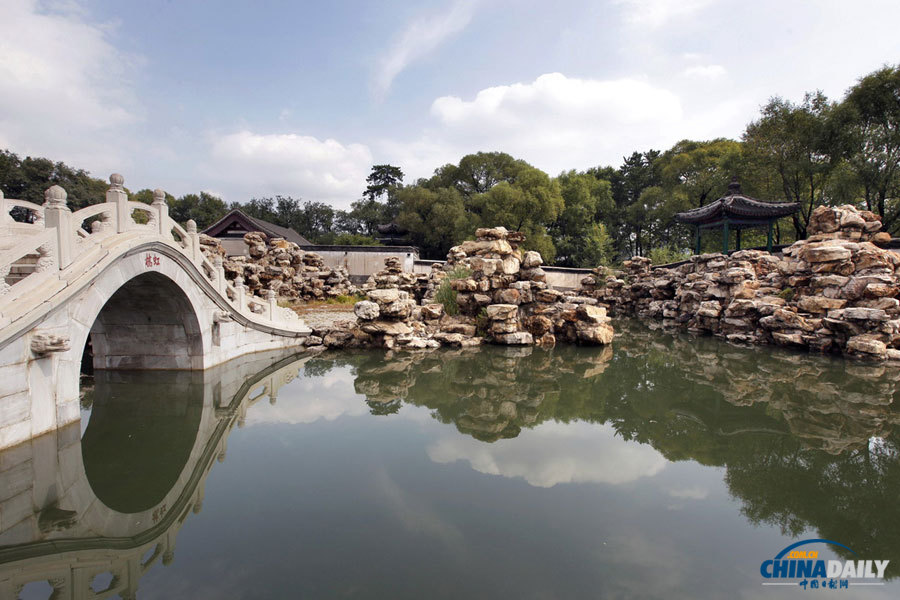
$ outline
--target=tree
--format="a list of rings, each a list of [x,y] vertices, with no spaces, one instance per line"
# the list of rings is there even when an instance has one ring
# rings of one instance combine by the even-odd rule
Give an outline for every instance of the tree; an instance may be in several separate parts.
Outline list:
[[[213,224],[228,212],[228,208],[223,200],[205,191],[198,194],[188,194],[169,202],[169,215],[176,221],[183,224],[192,219],[196,222],[198,229],[203,229]]]
[[[433,190],[416,185],[397,190],[400,209],[396,222],[409,230],[412,243],[420,248],[423,257],[434,259],[444,259],[451,247],[472,236],[478,224],[477,216],[466,210],[463,195],[454,187],[444,187]]]
[[[523,168],[531,166],[524,161],[515,159],[508,154],[500,152],[480,152],[464,156],[458,165],[449,164],[437,169],[434,176],[426,183],[427,187],[435,188],[440,187],[456,187],[464,196],[469,197],[487,192],[496,185],[502,182],[512,183]]]
[[[392,190],[401,186],[404,175],[401,168],[387,164],[373,166],[370,174],[366,180],[368,184],[363,196],[374,201],[380,201],[387,198]]]
[[[900,204],[896,201],[900,184],[900,66],[887,66],[862,78],[848,92],[836,115],[836,127],[842,135],[843,154],[857,175],[863,191],[863,197],[867,208],[879,214],[886,229],[895,229],[900,215]]]
[[[466,205],[479,216],[482,225],[487,227],[504,226],[508,229],[523,232],[526,236],[525,248],[540,252],[546,261],[552,261],[557,253],[553,242],[546,230],[558,217],[564,206],[558,183],[542,171],[523,163],[512,182],[505,180],[494,185],[484,193],[480,193],[472,197]]]
[[[391,221],[396,216],[398,209],[396,198],[396,191],[401,188],[404,175],[401,168],[387,164],[373,166],[372,171],[366,180],[368,184],[362,198],[372,203],[383,203],[382,213],[387,217],[386,221]]]
[[[699,207],[717,199],[726,188],[731,176],[737,176],[743,180],[743,162],[741,156],[741,143],[731,140],[721,138],[711,141],[700,141],[682,140],[661,155],[658,160],[658,167],[662,186],[668,193],[679,189],[693,207]]]
[[[760,118],[748,125],[744,134],[744,140],[752,157],[765,167],[776,172],[784,201],[800,203],[801,209],[792,217],[797,239],[805,238],[810,215],[816,206],[827,203],[826,184],[836,161],[837,145],[828,122],[834,107],[821,92],[806,94],[803,102],[799,105],[775,96],[762,109]]]
[[[631,241],[631,254],[643,255],[645,250],[643,236],[647,223],[649,208],[640,202],[641,194],[649,187],[659,185],[660,181],[658,170],[655,164],[660,155],[660,151],[650,150],[644,153],[634,152],[631,156],[624,158],[623,163],[619,170],[621,178],[621,196],[617,203],[619,209],[623,215],[623,223],[625,227],[623,238]]]
[[[105,193],[109,186],[106,181],[92,177],[87,171],[72,168],[62,162],[54,162],[48,159],[28,157],[21,159],[10,150],[1,150],[0,155],[0,187],[6,197],[28,201],[37,204],[43,204],[45,190],[52,185],[61,185],[67,191],[67,203],[71,209],[76,210],[92,204],[105,201]]]
[[[579,173],[573,170],[561,174],[557,177],[564,205],[556,221],[550,228],[549,232],[556,246],[557,252],[557,264],[576,267],[595,267],[601,264],[608,264],[612,259],[614,254],[613,243],[602,221],[603,217],[615,209],[610,183],[586,173]]]
[[[375,236],[377,233],[377,226],[390,221],[394,215],[389,215],[387,205],[381,203],[376,200],[363,197],[365,198],[356,201],[351,204],[351,211],[344,216],[342,220],[344,230],[350,233],[354,233],[369,236]]]

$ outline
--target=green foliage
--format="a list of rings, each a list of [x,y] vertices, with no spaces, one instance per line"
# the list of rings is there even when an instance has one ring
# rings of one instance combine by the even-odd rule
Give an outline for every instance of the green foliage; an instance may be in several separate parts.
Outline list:
[[[402,181],[404,177],[402,170],[398,167],[387,164],[373,166],[370,174],[366,180],[368,184],[363,196],[371,201],[378,201],[385,197],[389,197],[392,191],[402,185]]]
[[[774,177],[782,192],[777,199],[800,203],[801,209],[793,216],[793,224],[797,238],[805,237],[810,216],[815,207],[827,202],[827,182],[835,164],[839,149],[829,124],[836,106],[820,92],[807,94],[800,105],[775,96],[762,109],[760,118],[748,125],[743,137],[750,160],[757,162]]]
[[[66,190],[68,207],[74,210],[105,201],[105,194],[109,185],[106,181],[92,177],[87,171],[70,167],[64,163],[38,157],[27,157],[23,159],[9,150],[0,150],[0,187],[6,197],[28,201],[37,204],[44,204],[44,191],[52,185],[59,185]]]
[[[327,304],[344,305],[355,305],[356,303],[366,299],[365,296],[359,295],[342,295],[344,294],[333,297],[325,298],[324,302]]]
[[[457,293],[451,286],[451,281],[465,279],[471,276],[471,270],[461,266],[457,266],[448,272],[435,293],[435,301],[443,305],[445,313],[452,316],[459,314],[459,307],[457,303]]]
[[[408,230],[410,243],[419,247],[423,258],[443,259],[451,247],[473,237],[476,228],[500,226],[526,234],[525,249],[539,250],[547,264],[586,267],[613,263],[636,254],[666,261],[674,248],[694,248],[693,230],[674,221],[676,213],[706,205],[725,194],[730,177],[738,176],[744,193],[765,201],[798,202],[802,208],[796,216],[775,223],[775,243],[784,243],[805,237],[810,215],[816,206],[850,204],[878,213],[887,230],[900,234],[900,66],[886,66],[859,79],[837,103],[814,91],[798,103],[775,96],[769,100],[738,141],[727,139],[681,140],[665,151],[634,151],[618,166],[600,165],[581,172],[569,169],[554,177],[504,152],[477,152],[463,156],[458,163],[439,166],[432,176],[404,186],[402,168],[387,164],[373,165],[360,196],[347,210],[337,210],[327,204],[284,196],[256,198],[226,206],[222,200],[207,193],[167,196],[171,216],[182,223],[193,218],[202,229],[221,217],[228,208],[238,208],[255,217],[293,229],[316,244],[376,244],[377,226],[394,221]],[[104,200],[108,183],[85,172],[45,158],[20,157],[7,150],[0,152],[0,187],[7,196],[42,204],[44,190],[55,183],[65,187],[72,210]],[[744,231],[744,246],[764,244],[765,231]],[[704,235],[702,248],[716,252],[722,245],[715,231]],[[143,189],[131,195],[135,201],[152,202],[152,191]]]
[[[488,329],[490,325],[490,320],[488,316],[486,308],[482,307],[475,318],[476,334],[481,337],[486,337],[488,333]]]
[[[180,223],[184,223],[191,219],[195,220],[199,231],[213,224],[228,212],[228,208],[223,200],[204,191],[198,194],[188,194],[179,198],[169,201],[169,213],[172,218]]]
[[[472,270],[460,265],[454,266],[454,268],[447,272],[447,275],[446,279],[451,280],[458,280],[470,278],[472,274]]]
[[[790,287],[786,287],[778,293],[778,297],[783,299],[788,302],[792,300],[795,294],[794,289]]]
[[[376,246],[383,245],[372,237],[359,234],[343,233],[335,236],[330,243],[336,245]]]
[[[835,117],[835,123],[832,130],[838,137],[841,148],[841,154],[848,162],[857,179],[865,206],[880,215],[886,229],[896,230],[900,214],[900,203],[897,196],[900,191],[900,66],[886,66],[860,79],[848,92]]]
[[[608,234],[603,219],[613,212],[615,208],[610,183],[585,173],[579,173],[573,170],[561,174],[557,179],[564,204],[561,212],[549,231],[557,250],[557,264],[562,266],[581,267],[592,267],[610,262],[615,254],[613,241]]]
[[[651,260],[653,265],[660,265],[678,262],[688,259],[690,254],[667,247],[658,247],[650,250],[649,257]]]
[[[459,314],[459,307],[457,303],[457,292],[451,287],[450,278],[445,278],[441,283],[435,293],[435,302],[440,303],[444,308],[445,313],[452,316]]]

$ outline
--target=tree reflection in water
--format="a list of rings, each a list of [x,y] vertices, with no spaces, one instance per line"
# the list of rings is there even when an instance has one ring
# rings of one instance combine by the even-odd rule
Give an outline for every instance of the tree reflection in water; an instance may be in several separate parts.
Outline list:
[[[900,414],[892,407],[900,374],[887,367],[769,349],[741,348],[712,339],[662,333],[636,324],[620,323],[614,351],[562,346],[551,350],[506,348],[395,354],[387,362],[378,354],[323,355],[306,366],[325,370],[333,360],[354,365],[356,391],[364,396],[374,415],[396,412],[405,403],[429,408],[433,417],[482,442],[494,443],[547,421],[607,423],[623,438],[650,445],[671,461],[692,460],[705,465],[725,467],[728,491],[743,504],[742,512],[752,523],[778,525],[786,536],[817,532],[818,537],[842,541],[861,556],[891,559],[888,577],[900,575],[900,441],[896,429]]]

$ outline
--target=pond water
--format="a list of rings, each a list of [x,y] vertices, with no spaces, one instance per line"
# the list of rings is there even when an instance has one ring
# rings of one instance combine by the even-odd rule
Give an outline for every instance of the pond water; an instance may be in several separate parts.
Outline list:
[[[794,541],[822,538],[846,545],[814,544],[822,560],[890,560],[885,579],[853,579],[835,594],[848,598],[887,598],[900,596],[900,414],[892,408],[900,377],[894,369],[764,348],[739,348],[714,339],[674,335],[619,321],[613,347],[497,348],[422,353],[344,352],[312,356],[255,355],[206,373],[98,373],[93,388],[85,391],[82,423],[0,454],[0,597],[46,598],[56,589],[60,597],[217,598],[764,598],[803,597],[815,591],[761,577],[760,566]]]

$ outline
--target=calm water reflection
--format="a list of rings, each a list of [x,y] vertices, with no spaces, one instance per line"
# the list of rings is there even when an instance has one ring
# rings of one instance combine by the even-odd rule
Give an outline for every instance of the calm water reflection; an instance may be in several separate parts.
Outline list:
[[[256,355],[204,374],[116,374],[100,376],[84,400],[86,425],[71,427],[0,455],[0,597],[83,597],[96,593],[144,598],[412,597],[643,598],[803,597],[813,591],[762,587],[758,566],[796,538],[819,537],[840,541],[865,558],[891,559],[887,586],[836,591],[844,597],[896,597],[900,588],[900,436],[893,401],[898,389],[898,373],[880,367],[665,334],[621,322],[614,348],[500,349],[385,355],[380,351],[309,356]]]

